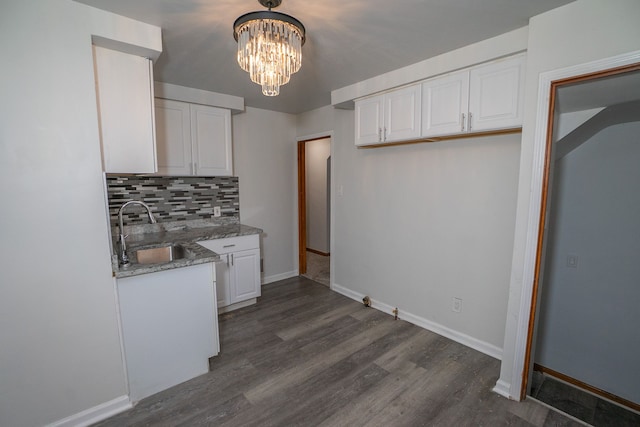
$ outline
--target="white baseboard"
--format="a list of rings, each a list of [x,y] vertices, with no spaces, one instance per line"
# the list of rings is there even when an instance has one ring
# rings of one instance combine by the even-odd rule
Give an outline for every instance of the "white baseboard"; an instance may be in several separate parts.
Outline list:
[[[495,358],[501,361],[502,355],[502,349],[492,344],[482,341],[470,336],[419,316],[399,309],[398,317],[401,319],[436,333],[445,337]],[[362,303],[364,295],[342,286],[334,283],[331,289],[341,294]],[[383,302],[371,299],[371,307],[391,315],[396,307],[390,305]]]
[[[242,308],[250,306],[257,303],[257,298],[253,298],[248,300],[247,300],[236,303],[226,306],[222,307],[218,307],[218,314],[221,314],[232,311]]]
[[[510,395],[510,384],[504,381],[499,379],[496,384],[492,390],[494,392],[506,398],[511,399],[513,398]]]
[[[46,427],[71,427],[88,426],[108,418],[129,409],[133,407],[129,397],[125,395],[75,414],[50,424]]]
[[[268,284],[274,282],[281,280],[287,279],[293,277],[295,277],[299,275],[298,270],[288,272],[274,275],[270,276],[266,276],[262,278],[262,285]]]

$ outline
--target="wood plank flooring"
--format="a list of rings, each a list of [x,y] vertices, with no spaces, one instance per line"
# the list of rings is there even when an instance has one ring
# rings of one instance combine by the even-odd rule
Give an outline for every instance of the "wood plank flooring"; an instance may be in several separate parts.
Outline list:
[[[211,372],[145,399],[132,409],[97,424],[101,426],[466,426],[576,426],[580,424],[531,400],[520,403],[510,401],[491,392],[499,373],[499,361],[436,334],[357,303],[303,277],[297,277],[264,286],[262,296],[256,305],[220,315],[221,354],[211,360]]]

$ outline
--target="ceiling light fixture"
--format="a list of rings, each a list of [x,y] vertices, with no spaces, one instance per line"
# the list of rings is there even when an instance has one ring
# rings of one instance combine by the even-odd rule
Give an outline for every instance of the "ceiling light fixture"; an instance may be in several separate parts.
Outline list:
[[[262,93],[267,96],[277,96],[281,85],[288,83],[291,75],[299,70],[301,66],[302,55],[301,48],[305,41],[305,29],[302,23],[293,17],[282,13],[270,11],[279,6],[282,0],[258,0],[260,4],[268,8],[268,11],[258,11],[245,14],[236,19],[233,26],[234,30],[234,37],[238,44],[237,60],[241,68],[248,72],[252,81],[262,86]]]

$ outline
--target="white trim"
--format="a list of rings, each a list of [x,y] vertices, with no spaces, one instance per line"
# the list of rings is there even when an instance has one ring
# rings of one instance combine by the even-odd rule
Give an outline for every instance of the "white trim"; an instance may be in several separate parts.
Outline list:
[[[398,317],[399,318],[415,325],[431,331],[478,351],[500,360],[502,356],[502,349],[494,345],[470,336],[414,314],[404,311],[399,310]],[[334,283],[332,289],[337,292],[356,301],[361,302],[365,295]],[[371,307],[388,314],[393,315],[393,311],[396,307],[375,299],[371,299]]]
[[[154,85],[155,97],[160,98],[167,99],[230,109],[234,114],[244,112],[245,108],[244,102],[244,98],[235,96],[177,85],[156,81],[155,80]]]
[[[298,270],[294,270],[294,271],[287,272],[279,274],[268,276],[262,278],[262,285],[268,284],[274,282],[281,280],[287,279],[293,277],[295,277],[299,275]]]
[[[125,395],[75,414],[47,425],[49,427],[72,427],[87,426],[106,419],[112,416],[132,408],[133,406],[128,396]]]
[[[239,302],[226,306],[222,307],[218,307],[218,314],[221,314],[236,310],[242,308],[250,306],[256,304],[257,300],[257,298],[253,298],[251,299]],[[218,348],[218,352],[219,354],[219,350]],[[217,306],[217,301],[216,304]]]
[[[510,388],[510,384],[501,380],[498,380],[492,391],[500,395],[509,399],[511,398],[509,392]]]
[[[640,62],[640,50],[624,54],[566,68],[541,73],[539,79],[536,124],[534,136],[534,145],[531,186],[530,191],[525,244],[525,252],[522,279],[522,287],[517,322],[516,336],[511,376],[511,382],[501,377],[495,387],[501,390],[507,385],[509,386],[508,397],[520,401],[520,391],[522,387],[522,376],[524,369],[532,298],[539,225],[539,216],[541,207],[542,191],[548,122],[550,89],[552,82],[585,74],[592,73]]]

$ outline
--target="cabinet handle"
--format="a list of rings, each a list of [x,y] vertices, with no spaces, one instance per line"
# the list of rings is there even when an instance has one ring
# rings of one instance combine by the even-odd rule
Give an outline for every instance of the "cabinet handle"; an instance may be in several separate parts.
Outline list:
[[[229,254],[226,254],[226,264],[228,267],[229,263]]]
[[[461,115],[461,131],[464,131],[465,129],[465,115],[463,112]]]
[[[469,130],[473,129],[472,128],[472,114],[473,113],[469,112]]]
[[[233,267],[234,263],[234,255],[232,252],[231,257],[231,264]]]
[[[383,135],[383,141],[386,141],[387,133],[386,126],[382,129],[384,130]]]
[[[382,142],[382,128],[379,128],[378,133],[378,138],[379,142]]]
[[[194,162],[193,165],[193,175],[197,175],[197,162]]]
[[[228,245],[224,245],[223,248],[227,248],[236,246],[235,244],[232,244]]]

